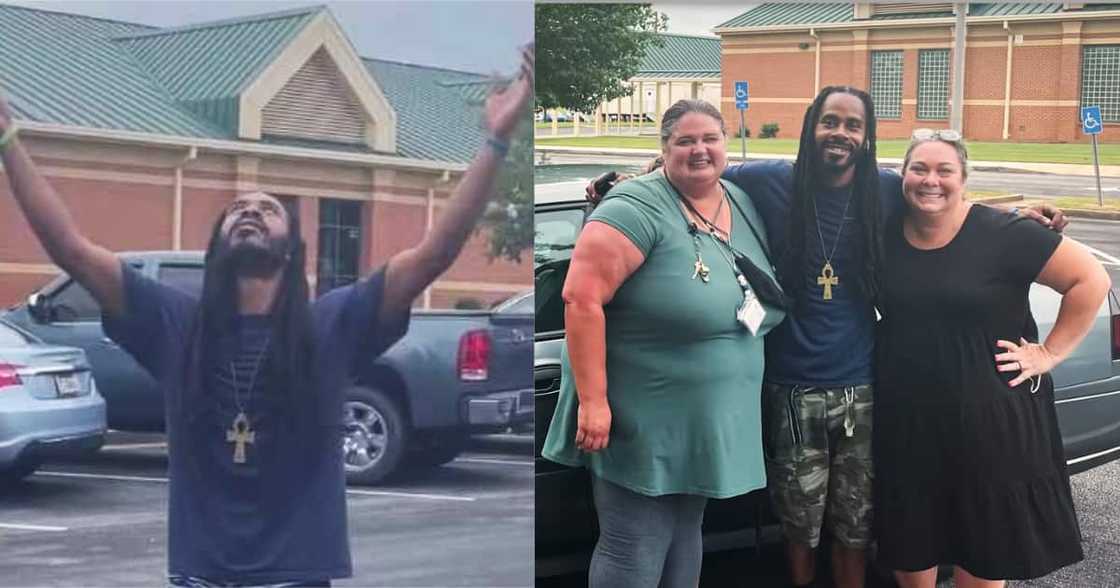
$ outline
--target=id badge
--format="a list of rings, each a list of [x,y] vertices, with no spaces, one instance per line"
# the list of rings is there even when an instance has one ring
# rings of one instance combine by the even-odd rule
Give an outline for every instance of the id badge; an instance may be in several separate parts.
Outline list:
[[[736,315],[737,321],[749,330],[752,335],[757,335],[760,327],[766,316],[766,312],[763,306],[751,289],[744,289],[744,297],[737,310]]]

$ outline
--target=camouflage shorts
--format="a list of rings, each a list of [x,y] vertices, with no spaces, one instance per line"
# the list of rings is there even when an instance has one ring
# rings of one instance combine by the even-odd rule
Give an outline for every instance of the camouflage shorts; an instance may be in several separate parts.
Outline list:
[[[763,386],[762,425],[769,491],[775,512],[789,541],[817,547],[823,522],[827,525],[834,539],[850,548],[863,548],[870,541],[871,523],[872,460],[871,455],[872,390],[870,385],[828,389],[815,387],[778,385],[767,383]]]

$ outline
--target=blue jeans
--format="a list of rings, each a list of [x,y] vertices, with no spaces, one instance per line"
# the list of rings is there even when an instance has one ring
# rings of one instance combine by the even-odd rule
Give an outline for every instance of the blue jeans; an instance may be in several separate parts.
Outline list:
[[[701,528],[707,497],[679,494],[653,497],[642,495],[592,475],[592,486],[599,523],[600,535],[592,556],[589,572],[589,588],[696,588],[699,582],[703,549]]]

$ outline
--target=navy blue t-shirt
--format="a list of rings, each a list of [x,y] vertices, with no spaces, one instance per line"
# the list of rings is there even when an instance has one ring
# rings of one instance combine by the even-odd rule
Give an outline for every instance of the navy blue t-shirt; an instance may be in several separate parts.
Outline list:
[[[859,234],[862,229],[854,194],[841,232],[841,219],[850,189],[821,190],[814,195],[820,220],[820,237],[816,224],[806,227],[807,262],[802,274],[806,285],[796,307],[785,320],[766,336],[766,380],[778,384],[834,387],[869,384],[873,381],[873,357],[875,310],[858,285],[862,269],[862,252],[859,246]],[[766,225],[773,262],[777,263],[788,246],[788,229],[793,187],[793,165],[787,161],[762,161],[728,167],[722,175],[747,192]],[[903,206],[900,175],[892,171],[880,170],[881,218],[885,219]],[[821,235],[829,255],[836,248],[831,264],[840,284],[832,288],[833,300],[822,300],[823,286],[816,283],[825,262],[821,244]]]
[[[268,316],[240,316],[218,341],[209,342],[213,364],[205,368],[203,394],[184,396],[184,360],[199,301],[189,295],[145,277],[123,264],[125,304],[121,317],[103,316],[104,331],[146,368],[165,390],[170,476],[168,561],[170,574],[201,577],[212,581],[260,584],[293,581],[316,581],[352,575],[347,528],[344,467],[340,456],[344,394],[355,359],[372,360],[403,335],[409,322],[407,312],[380,326],[377,321],[384,281],[384,270],[365,280],[329,292],[312,304],[314,356],[308,358],[310,390],[295,390],[296,398],[270,380],[263,365],[251,394],[247,393],[257,354],[268,344],[270,327]],[[245,445],[245,463],[233,463],[234,444],[226,439],[235,417],[242,409],[249,415],[255,440]],[[235,394],[231,379],[235,374],[240,392]]]

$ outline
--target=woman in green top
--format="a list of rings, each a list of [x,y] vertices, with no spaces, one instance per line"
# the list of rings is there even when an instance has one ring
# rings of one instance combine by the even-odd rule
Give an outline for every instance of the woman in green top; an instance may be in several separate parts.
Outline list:
[[[675,103],[663,116],[661,135],[664,168],[616,186],[591,215],[576,244],[563,292],[567,333],[559,403],[542,453],[550,461],[590,468],[601,533],[590,566],[590,587],[696,587],[699,578],[702,547],[700,530],[705,500],[743,494],[765,486],[760,427],[760,390],[763,367],[763,334],[781,321],[785,313],[773,304],[775,287],[762,222],[744,192],[719,179],[726,165],[726,131],[719,111],[704,101],[688,100]]]

